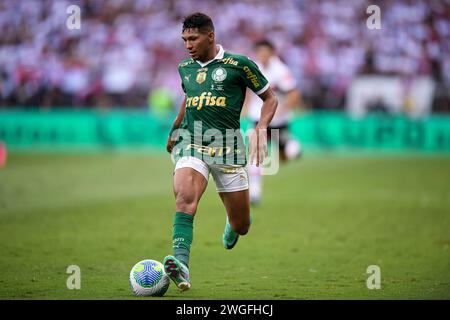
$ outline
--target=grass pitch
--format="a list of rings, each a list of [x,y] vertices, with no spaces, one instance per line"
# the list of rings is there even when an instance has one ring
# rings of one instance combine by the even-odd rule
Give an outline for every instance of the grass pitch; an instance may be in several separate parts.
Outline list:
[[[225,219],[225,213],[212,180],[200,204],[195,223],[191,262],[192,290],[180,294],[172,283],[164,299],[450,299],[450,158],[426,156],[353,156],[313,155],[283,166],[277,175],[265,177],[263,204],[253,210],[253,225],[248,235],[240,239],[236,247],[230,251],[223,249],[221,240]],[[172,191],[172,164],[166,155],[99,154],[93,155],[24,154],[12,153],[0,173],[0,299],[156,299],[134,297],[129,287],[128,277],[131,267],[140,260],[147,258],[161,260],[171,252],[171,237],[174,202]],[[81,267],[81,290],[67,290],[66,267],[73,264]],[[378,265],[381,269],[381,289],[369,290],[366,285],[368,265]]]

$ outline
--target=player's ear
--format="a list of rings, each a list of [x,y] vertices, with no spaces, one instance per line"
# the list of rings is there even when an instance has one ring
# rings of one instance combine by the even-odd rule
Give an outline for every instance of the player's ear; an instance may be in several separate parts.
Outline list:
[[[215,38],[215,35],[213,31],[210,31],[208,34],[208,38],[210,43],[213,43]]]

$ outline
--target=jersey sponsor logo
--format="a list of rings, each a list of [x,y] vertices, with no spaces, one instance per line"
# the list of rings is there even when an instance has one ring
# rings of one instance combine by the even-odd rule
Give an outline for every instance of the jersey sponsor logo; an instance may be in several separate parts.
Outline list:
[[[229,167],[227,168],[219,168],[219,169],[222,173],[229,174],[234,174],[238,173],[243,169],[239,167],[237,168],[231,167],[231,168]]]
[[[185,80],[188,82],[189,82],[191,74],[184,76]]]
[[[213,157],[217,155],[217,156],[221,156],[225,154],[229,154],[231,151],[231,147],[214,147],[204,146],[193,144],[188,144],[185,150],[186,151],[193,149],[198,152],[198,153],[207,155]]]
[[[212,79],[217,82],[221,82],[225,80],[227,76],[227,72],[224,68],[220,67],[219,67],[215,69],[214,69],[212,73]]]
[[[249,79],[251,81],[255,89],[261,86],[256,75],[254,74],[248,66],[245,66],[243,69],[246,74],[248,80]]]
[[[186,106],[189,107],[196,107],[198,111],[199,110],[204,106],[219,106],[226,107],[226,97],[220,96],[213,96],[211,92],[202,92],[200,96],[196,96],[187,98],[186,101]]]
[[[235,66],[239,65],[238,64],[238,61],[234,60],[232,57],[228,57],[228,58],[221,59],[220,61],[224,63],[222,64],[231,64]]]
[[[194,60],[190,60],[186,62],[184,62],[179,64],[179,67],[184,67],[194,62]]]

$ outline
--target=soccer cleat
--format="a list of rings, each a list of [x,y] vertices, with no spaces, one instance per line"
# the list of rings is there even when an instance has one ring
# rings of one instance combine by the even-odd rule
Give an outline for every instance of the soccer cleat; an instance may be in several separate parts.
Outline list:
[[[165,256],[165,258],[163,263],[165,272],[181,291],[185,291],[189,289],[191,285],[190,284],[189,271],[187,267],[181,262],[172,255]]]
[[[232,249],[236,244],[239,238],[239,234],[233,231],[229,222],[228,217],[227,218],[227,219],[224,232],[223,235],[223,242],[225,249]]]

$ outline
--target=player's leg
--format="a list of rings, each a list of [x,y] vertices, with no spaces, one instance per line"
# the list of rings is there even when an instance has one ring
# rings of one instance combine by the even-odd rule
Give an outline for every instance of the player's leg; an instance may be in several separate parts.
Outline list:
[[[230,249],[234,247],[240,235],[243,235],[247,233],[250,225],[250,213],[249,194],[248,173],[246,167],[211,166],[211,173],[215,181],[218,193],[226,209],[227,215],[226,225],[223,236],[223,244],[226,249]]]
[[[253,205],[259,205],[261,201],[262,195],[263,181],[262,172],[262,168],[252,164],[253,165],[249,165],[249,191],[250,203]]]
[[[290,133],[288,128],[288,124],[284,124],[280,129],[280,153],[282,160],[287,161],[299,158],[301,157],[301,146],[300,142],[292,137]]]
[[[193,222],[199,201],[207,186],[207,179],[209,172],[207,166],[201,160],[195,159],[180,159],[177,164],[174,175],[174,191],[176,202],[176,213],[174,218],[173,231],[173,243],[174,255],[167,256],[164,260],[165,271],[169,276],[181,290],[186,290],[190,288],[189,269],[189,260],[190,252],[193,236]]]
[[[219,195],[226,209],[227,215],[227,221],[223,238],[225,249],[232,249],[237,242],[239,235],[243,235],[247,234],[251,223],[249,197],[249,189],[233,192],[221,192]]]
[[[286,155],[286,159],[289,160],[297,159],[301,157],[302,155],[301,145],[299,141],[295,139],[291,138],[290,138],[284,147],[284,154]]]
[[[278,130],[278,141],[271,141],[271,143],[275,143],[278,145],[279,159],[281,162],[285,162],[288,160],[287,156],[285,152],[285,147],[288,140],[289,139],[288,126],[287,124],[283,124],[273,128],[271,129]]]

